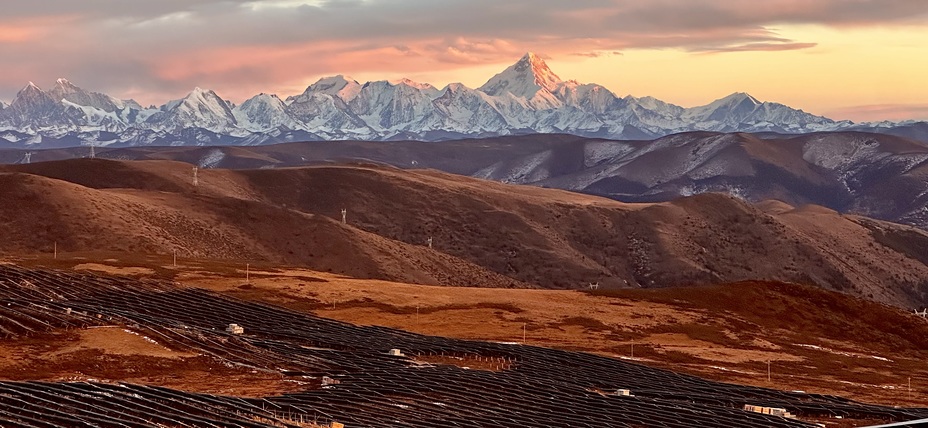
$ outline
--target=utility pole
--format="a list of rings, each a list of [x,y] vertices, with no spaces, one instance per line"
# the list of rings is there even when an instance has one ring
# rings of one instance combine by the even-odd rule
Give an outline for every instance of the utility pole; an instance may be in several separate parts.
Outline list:
[[[430,236],[428,239],[427,244],[428,242],[428,248],[431,249],[433,248],[433,238]]]
[[[57,243],[55,240],[54,245],[54,259],[57,259]]]
[[[173,266],[176,267],[177,267],[177,259],[176,254],[177,256],[177,251],[175,248],[173,251]]]
[[[198,187],[198,167],[194,166],[193,169],[193,185],[194,187]]]
[[[771,362],[769,359],[767,362],[767,377],[768,383],[771,382]]]
[[[246,263],[246,284],[250,284],[250,265]]]
[[[527,324],[525,323],[523,323],[523,341],[522,339],[523,346],[526,342],[526,338]]]

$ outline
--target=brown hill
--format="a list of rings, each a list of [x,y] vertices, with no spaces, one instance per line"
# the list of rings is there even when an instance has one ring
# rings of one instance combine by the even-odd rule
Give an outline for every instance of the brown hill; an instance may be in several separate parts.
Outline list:
[[[372,165],[324,166],[284,169],[200,171],[200,186],[193,188],[190,165],[165,161],[121,162],[96,159],[7,167],[0,179],[0,198],[18,202],[0,207],[0,220],[16,225],[0,246],[2,252],[50,251],[53,240],[65,251],[111,250],[169,254],[177,248],[183,256],[261,260],[292,264],[359,277],[431,284],[576,288],[597,281],[605,287],[657,287],[728,282],[755,279],[808,283],[901,306],[920,306],[928,302],[928,269],[923,250],[928,247],[928,235],[918,229],[846,215],[819,207],[796,207],[774,202],[753,206],[728,195],[708,194],[657,204],[628,204],[556,190],[503,184],[425,170],[404,170]],[[340,224],[340,209],[348,210],[348,225]],[[430,236],[435,250],[425,247]]]
[[[215,258],[296,263],[319,269],[359,277],[389,278],[400,281],[430,284],[524,287],[528,285],[489,271],[464,260],[422,247],[389,240],[368,232],[343,225],[330,218],[301,212],[255,201],[211,194],[208,185],[205,194],[189,191],[176,193],[161,191],[126,189],[94,189],[63,181],[22,173],[1,173],[0,178],[0,198],[6,202],[0,206],[0,221],[10,226],[2,246],[4,253],[49,252],[56,244],[59,251],[98,251],[169,254],[176,250],[180,257]]]

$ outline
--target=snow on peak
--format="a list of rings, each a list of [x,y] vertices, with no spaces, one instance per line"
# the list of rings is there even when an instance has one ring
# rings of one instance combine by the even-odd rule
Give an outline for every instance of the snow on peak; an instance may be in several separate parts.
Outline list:
[[[12,104],[21,104],[21,102],[26,101],[32,102],[36,100],[43,100],[44,103],[46,98],[52,100],[50,96],[31,81],[23,88],[19,91],[14,99]]]
[[[56,133],[108,130],[141,136],[147,132],[179,132],[197,128],[229,136],[252,138],[252,133],[276,135],[286,132],[307,132],[325,139],[367,138],[391,138],[398,135],[423,136],[433,131],[450,132],[465,135],[504,135],[515,132],[565,132],[599,136],[642,138],[690,130],[805,132],[837,129],[848,126],[775,103],[760,101],[746,93],[735,93],[701,107],[683,108],[652,98],[617,97],[604,86],[563,80],[549,68],[541,56],[529,52],[476,90],[455,82],[439,90],[431,85],[406,79],[361,83],[344,75],[325,77],[308,86],[302,94],[287,98],[286,102],[272,94],[260,94],[237,106],[221,98],[213,91],[197,87],[184,97],[146,110],[133,101],[122,101],[101,93],[83,90],[62,77],[47,93],[30,82],[5,109],[0,110],[0,127],[5,123],[29,132],[51,132]]]
[[[341,75],[326,77],[320,79],[315,83],[309,86],[303,94],[310,95],[313,93],[320,93],[341,98],[343,101],[348,102],[357,96],[361,89],[361,85],[355,80],[347,76]]]
[[[81,89],[76,86],[66,79],[60,78],[56,80],[55,87],[51,91],[54,95],[61,99],[65,98],[65,95],[70,94],[81,92]]]
[[[101,93],[87,91],[75,85],[65,78],[58,78],[54,87],[47,93],[57,101],[66,101],[78,106],[87,107],[110,113],[127,107],[127,102],[125,102]],[[136,105],[133,103],[129,103],[128,105]]]
[[[419,89],[427,89],[434,88],[434,86],[430,84],[426,83],[419,83],[407,78],[403,78],[390,82],[396,85],[400,85],[400,84],[412,87]]]
[[[743,92],[736,92],[732,94],[717,101],[718,102],[742,102],[747,101],[752,104],[757,105],[763,104],[759,100],[747,93]]]
[[[296,122],[291,116],[286,113],[286,105],[277,95],[262,93],[245,101],[240,105],[234,108],[232,112],[239,125],[251,131],[258,132],[267,131],[282,127],[292,129],[298,126]]]
[[[544,90],[548,92],[554,92],[562,81],[547,65],[543,59],[534,53],[529,52],[516,63],[492,78],[485,84],[478,89],[491,96],[497,96],[509,93],[517,97],[529,99],[535,96],[538,91]]]
[[[390,83],[397,85],[402,85],[410,87],[415,89],[423,93],[432,98],[435,98],[441,95],[442,91],[441,91],[432,85],[427,83],[416,82],[407,78],[403,78]]]
[[[42,91],[34,82],[30,81],[28,83],[20,92],[32,91],[33,90]]]
[[[463,91],[469,89],[464,84],[460,83],[450,83],[442,90],[443,94],[445,92],[453,92],[451,93]]]
[[[162,112],[148,118],[149,121],[160,122],[159,126],[163,128],[167,127],[192,128],[197,127],[216,132],[225,132],[232,133],[238,131],[236,127],[237,123],[232,111],[233,105],[220,97],[213,91],[196,87],[183,99],[171,102],[162,107]]]
[[[717,121],[726,119],[735,116],[742,119],[749,115],[764,104],[745,92],[737,92],[722,98],[714,101],[706,105],[688,109],[686,116],[701,121],[713,120]]]

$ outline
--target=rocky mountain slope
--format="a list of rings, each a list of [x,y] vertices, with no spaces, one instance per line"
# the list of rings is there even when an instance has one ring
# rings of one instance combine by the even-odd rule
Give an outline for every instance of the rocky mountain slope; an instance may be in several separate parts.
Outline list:
[[[50,252],[55,241],[60,251],[113,251],[169,254],[176,249],[183,256],[274,261],[354,276],[420,283],[517,287],[578,288],[595,281],[606,287],[659,287],[763,279],[806,283],[905,307],[928,304],[928,234],[917,229],[855,216],[846,216],[818,206],[794,207],[778,201],[752,205],[728,195],[706,194],[664,203],[629,204],[559,190],[509,185],[432,171],[358,165],[271,169],[200,171],[198,187],[192,185],[192,170],[188,164],[161,161],[131,162],[88,159],[3,167],[0,179],[0,221],[11,226],[0,247],[4,253]],[[347,224],[340,223],[341,209],[347,209]]]
[[[185,97],[159,106],[143,107],[131,100],[122,100],[80,88],[62,78],[47,92],[30,82],[8,105],[0,103],[0,144],[10,147],[46,148],[72,146],[200,145],[252,145],[293,141],[352,139],[369,140],[415,139],[432,141],[468,137],[480,137],[534,133],[569,133],[583,136],[628,139],[652,138],[674,133],[690,131],[803,133],[846,129],[871,130],[920,138],[927,137],[924,123],[854,124],[848,121],[836,121],[771,102],[763,102],[745,93],[736,93],[701,107],[683,108],[652,98],[620,97],[603,86],[561,79],[541,58],[531,52],[475,90],[455,82],[441,89],[406,79],[360,83],[346,76],[326,77],[313,84],[301,94],[284,99],[272,94],[258,94],[237,106],[210,90],[196,88]]]

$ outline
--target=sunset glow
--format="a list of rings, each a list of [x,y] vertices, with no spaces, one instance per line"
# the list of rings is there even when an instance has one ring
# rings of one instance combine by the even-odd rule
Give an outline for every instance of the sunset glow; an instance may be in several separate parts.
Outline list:
[[[837,0],[742,2],[716,0],[643,2],[618,0],[492,2],[488,1],[375,0],[191,2],[124,3],[112,0],[96,2],[68,2],[53,8],[31,3],[6,6],[0,21],[0,55],[4,60],[4,71],[0,77],[0,100],[9,102],[29,80],[48,87],[58,77],[66,77],[82,87],[155,105],[182,96],[195,86],[206,87],[237,103],[260,91],[294,96],[320,77],[344,73],[360,81],[406,77],[440,87],[456,81],[475,88],[530,50],[541,54],[562,78],[602,84],[618,95],[651,96],[686,107],[705,104],[734,92],[747,92],[760,99],[782,103],[817,114],[858,121],[928,119],[928,6],[919,0],[859,1],[850,2]]]

